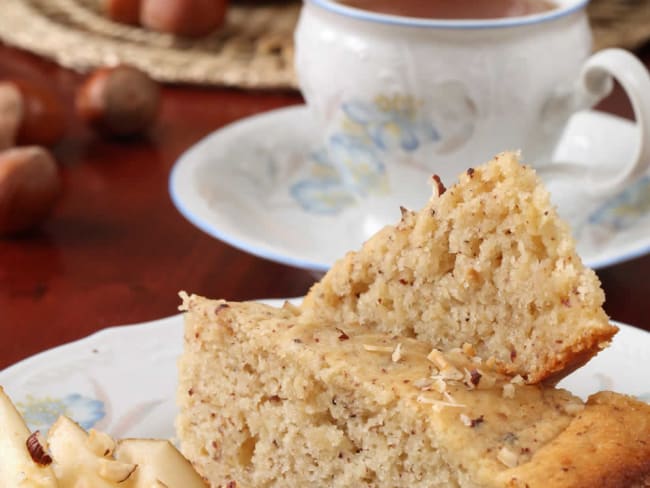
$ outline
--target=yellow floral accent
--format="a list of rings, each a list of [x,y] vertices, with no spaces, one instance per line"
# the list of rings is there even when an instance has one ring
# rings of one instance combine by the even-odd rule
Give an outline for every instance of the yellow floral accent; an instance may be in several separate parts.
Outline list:
[[[15,406],[22,412],[26,422],[29,424],[35,424],[43,421],[43,419],[56,419],[60,414],[69,415],[66,403],[60,399],[51,397],[39,398],[35,398],[31,395],[28,395],[25,402],[17,402]]]
[[[412,121],[415,117],[419,108],[423,106],[423,101],[414,97],[411,95],[404,95],[398,94],[390,95],[380,94],[375,97],[373,101],[378,109],[384,112],[398,112],[404,114]]]
[[[310,172],[311,176],[318,178],[336,178],[338,175],[337,171],[334,168],[322,165],[312,165]]]
[[[342,130],[345,134],[369,141],[365,127],[361,124],[354,121],[348,117],[343,119],[341,126]]]
[[[626,217],[630,216],[635,217],[639,215],[644,215],[650,211],[650,191],[646,191],[641,194],[639,200],[632,203],[625,203],[612,209],[612,214],[619,217]]]

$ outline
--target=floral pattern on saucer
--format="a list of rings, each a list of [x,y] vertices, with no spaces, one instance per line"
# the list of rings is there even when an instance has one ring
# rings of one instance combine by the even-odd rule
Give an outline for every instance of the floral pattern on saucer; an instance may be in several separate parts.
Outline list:
[[[604,231],[613,232],[617,232],[638,224],[640,218],[650,214],[650,175],[644,177],[597,208],[590,216],[588,220],[590,225],[596,225],[602,227]]]
[[[50,397],[36,397],[28,394],[23,402],[17,402],[17,407],[25,419],[30,429],[45,432],[60,415],[64,415],[73,419],[85,429],[95,426],[106,414],[104,403],[99,400],[87,397],[77,393],[72,393],[60,398]]]
[[[615,195],[601,202],[595,202],[587,206],[583,215],[576,219],[570,219],[579,250],[589,242],[594,256],[589,266],[596,267],[611,264],[619,259],[612,260],[610,256],[599,257],[595,253],[602,249],[621,247],[625,248],[627,241],[620,236],[628,235],[643,235],[644,229],[650,229],[650,175],[646,175]],[[647,249],[650,244],[645,244]]]
[[[305,211],[320,214],[337,214],[345,208],[354,205],[358,198],[362,198],[370,194],[387,194],[388,184],[384,165],[377,150],[364,144],[357,138],[344,134],[332,135],[329,152],[325,147],[311,153],[309,159],[310,165],[309,176],[294,183],[289,190],[291,195]]]

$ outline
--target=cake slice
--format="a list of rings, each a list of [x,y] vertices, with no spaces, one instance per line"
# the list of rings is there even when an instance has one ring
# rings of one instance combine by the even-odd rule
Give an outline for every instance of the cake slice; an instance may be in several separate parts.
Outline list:
[[[510,375],[521,375],[527,382],[554,381],[584,363],[606,345],[616,331],[603,310],[604,295],[595,272],[583,266],[567,224],[560,220],[535,172],[519,162],[516,153],[502,153],[488,163],[462,174],[457,184],[448,189],[434,176],[434,194],[425,207],[417,213],[403,209],[401,221],[396,226],[388,226],[369,239],[358,252],[350,252],[336,263],[322,279],[312,287],[301,306],[303,322],[338,324],[351,331],[358,326],[367,326],[380,333],[416,338],[444,351],[469,342],[483,357],[492,357],[501,371]]]
[[[489,362],[478,356],[470,345],[442,353],[424,342],[377,332],[375,326],[355,325],[354,335],[342,327],[301,323],[296,307],[274,308],[255,303],[232,303],[185,296],[184,351],[179,361],[179,376],[177,429],[182,451],[213,487],[359,487],[534,487],[575,488],[643,486],[650,478],[650,406],[625,396],[605,392],[592,396],[586,404],[565,390],[539,385],[529,385],[491,370]]]

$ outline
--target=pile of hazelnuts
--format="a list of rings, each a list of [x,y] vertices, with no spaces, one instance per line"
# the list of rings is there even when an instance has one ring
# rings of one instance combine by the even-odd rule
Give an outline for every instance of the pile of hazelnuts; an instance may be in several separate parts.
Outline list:
[[[60,100],[44,86],[24,80],[0,81],[0,236],[20,234],[37,226],[49,215],[61,192],[61,182],[57,164],[49,149],[62,139],[66,129],[64,108]],[[115,67],[99,69],[88,77],[76,94],[76,112],[78,117],[101,134],[120,137],[132,136],[146,131],[156,118],[159,102],[159,86],[144,73],[133,67],[123,65]],[[147,29],[188,37],[203,37],[223,25],[229,0],[104,0],[105,14],[114,21],[139,26]]]
[[[12,236],[30,230],[47,218],[61,193],[61,181],[57,164],[49,149],[62,140],[66,131],[65,109],[61,100],[47,86],[26,80],[0,80],[0,236]],[[135,68],[123,64],[115,67],[101,68],[90,75],[80,87],[76,94],[76,113],[79,118],[102,135],[113,137],[128,137],[137,135],[147,130],[155,120],[158,110],[160,96],[158,84],[146,74]]]
[[[228,4],[228,0],[104,0],[105,11],[108,17],[117,22],[140,26],[147,29],[188,37],[198,37],[205,36],[219,27],[224,23]]]

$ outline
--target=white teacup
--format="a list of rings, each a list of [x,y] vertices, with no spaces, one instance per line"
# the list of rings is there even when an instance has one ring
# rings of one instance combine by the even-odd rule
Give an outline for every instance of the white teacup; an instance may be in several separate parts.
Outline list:
[[[619,190],[645,172],[650,165],[650,76],[640,61],[628,52],[613,48],[591,55],[591,34],[583,0],[555,0],[556,8],[536,15],[485,20],[436,20],[386,15],[352,8],[330,0],[305,0],[296,33],[296,66],[301,89],[308,106],[321,127],[327,154],[346,186],[364,195],[387,182],[372,176],[393,167],[417,168],[440,175],[444,181],[453,181],[460,172],[506,149],[522,149],[525,161],[535,166],[544,177],[577,181],[596,196]],[[553,161],[553,152],[572,113],[591,107],[610,92],[613,77],[620,82],[631,100],[639,132],[638,147],[631,161],[621,161],[615,172],[574,162]]]

